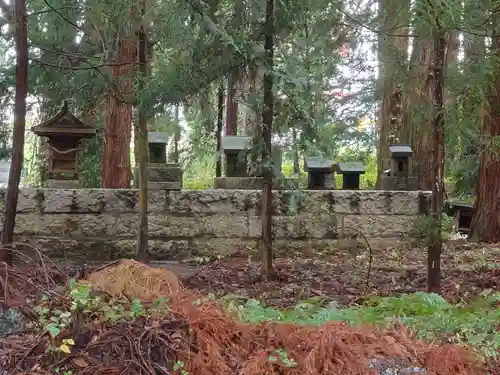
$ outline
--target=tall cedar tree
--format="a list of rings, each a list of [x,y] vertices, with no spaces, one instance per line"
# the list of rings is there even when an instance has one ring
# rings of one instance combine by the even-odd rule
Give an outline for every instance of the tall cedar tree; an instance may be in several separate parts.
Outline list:
[[[242,74],[241,73],[242,67],[236,67],[231,73],[228,78],[227,85],[227,93],[226,120],[225,136],[235,136],[238,132],[238,114],[239,110],[238,101],[239,90],[241,85]],[[234,0],[234,9],[232,21],[232,26],[234,31],[241,30],[243,26],[244,4],[242,0]]]
[[[483,113],[482,135],[485,142],[480,155],[479,177],[476,189],[477,195],[475,204],[470,236],[472,240],[486,242],[500,242],[500,236],[500,158],[496,149],[495,143],[494,139],[500,136],[500,74],[498,63],[500,60],[500,36],[498,23],[500,19],[496,14],[493,18],[493,23],[494,27],[492,35],[491,51],[492,59],[497,65],[493,71],[493,77],[488,83],[489,85],[486,92],[487,99]]]
[[[179,151],[180,133],[181,131],[179,117],[179,111],[180,107],[177,103],[175,106],[175,116],[174,120],[175,122],[174,137],[173,144],[172,161],[175,163],[179,163]]]
[[[388,146],[393,143],[399,143],[400,139],[402,116],[402,91],[399,83],[402,79],[396,75],[400,72],[406,70],[409,40],[408,33],[408,23],[410,3],[408,0],[379,0],[379,16],[381,25],[378,42],[378,49],[380,65],[379,83],[382,99],[379,114],[379,146],[377,155],[378,159],[377,186],[380,186],[380,181],[383,171],[390,167],[389,151]]]
[[[436,18],[436,34],[433,39],[433,55],[434,59],[433,68],[433,92],[434,115],[432,123],[432,191],[431,214],[433,221],[433,227],[428,248],[428,292],[440,293],[441,287],[440,282],[441,278],[440,265],[442,246],[442,219],[444,188],[444,160],[445,156],[444,123],[444,80],[445,56],[447,43],[446,36],[439,25],[439,20]]]
[[[2,245],[8,245],[13,243],[15,222],[16,216],[19,187],[24,156],[24,137],[26,121],[26,100],[28,92],[28,53],[27,26],[26,5],[25,0],[16,0],[14,4],[15,20],[16,24],[15,29],[16,57],[16,86],[14,112],[14,118],[13,141],[11,165],[6,198],[4,222],[2,236]],[[12,251],[4,248],[0,252],[0,260],[12,265]]]
[[[148,257],[148,219],[147,215],[148,207],[147,167],[147,151],[148,147],[147,140],[148,135],[147,122],[147,113],[145,103],[139,99],[138,103],[138,129],[137,133],[138,138],[137,143],[138,148],[137,153],[138,157],[139,203],[139,228],[137,240],[137,249],[136,256],[138,260],[145,261]],[[140,10],[139,8],[141,24],[137,33],[138,37],[137,47],[138,47],[139,76],[137,98],[141,93],[145,86],[145,81],[148,75],[147,56],[147,36],[143,20],[145,13],[145,0],[139,2]]]
[[[267,67],[263,82],[264,100],[262,132],[263,146],[263,151],[262,160],[264,164],[263,172],[262,212],[263,217],[262,224],[262,242],[261,246],[262,266],[262,278],[266,280],[271,280],[275,277],[273,266],[272,239],[272,192],[273,170],[271,158],[271,148],[272,128],[274,104],[273,85],[274,41],[274,0],[267,0],[266,7],[265,32],[265,41],[264,45],[265,53],[265,59]]]
[[[221,154],[220,156],[221,148],[221,139],[223,124],[224,99],[224,88],[222,80],[219,84],[217,96],[218,96],[217,115],[217,120],[215,136],[216,140],[217,159],[216,164],[216,177],[221,177],[222,170],[221,167]]]
[[[129,188],[132,179],[130,159],[130,149],[133,114],[132,116],[133,77],[137,52],[137,44],[123,33],[119,37],[117,56],[115,63],[111,68],[113,82],[115,87],[108,94],[106,98],[105,111],[104,148],[103,147],[101,182],[102,188]]]

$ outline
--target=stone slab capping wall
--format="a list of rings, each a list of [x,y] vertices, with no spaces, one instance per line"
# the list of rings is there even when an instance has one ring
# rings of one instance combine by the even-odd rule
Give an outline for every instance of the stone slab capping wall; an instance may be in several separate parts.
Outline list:
[[[336,190],[332,191],[275,191],[273,200],[275,252],[293,254],[311,251],[334,251],[347,239],[359,231],[367,237],[374,248],[390,241],[411,240],[415,229],[415,220],[427,209],[431,193],[414,191],[357,191]],[[37,247],[51,257],[60,258],[96,260],[108,260],[134,256],[138,221],[138,190],[88,189],[21,189],[19,199],[15,232],[17,241],[27,242]],[[150,191],[149,214],[150,255],[154,259],[176,260],[209,255],[224,255],[237,251],[257,252],[261,226],[260,191],[246,190],[184,190],[180,191]],[[0,200],[3,211],[5,190],[0,190]]]

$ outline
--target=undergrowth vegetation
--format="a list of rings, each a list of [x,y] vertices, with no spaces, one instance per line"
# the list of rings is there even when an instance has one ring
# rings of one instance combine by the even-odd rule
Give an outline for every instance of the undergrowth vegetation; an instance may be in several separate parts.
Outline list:
[[[244,353],[243,359],[260,354],[259,365],[268,369],[276,367],[294,369],[305,364],[303,360],[326,341],[339,339],[349,343],[357,337],[360,341],[354,351],[370,342],[377,342],[380,350],[390,357],[382,341],[391,332],[403,332],[393,337],[404,350],[408,350],[408,345],[415,349],[415,363],[420,363],[436,350],[448,351],[447,345],[431,346],[424,343],[451,343],[471,348],[487,367],[498,355],[500,340],[499,328],[500,316],[500,293],[486,290],[472,302],[454,305],[435,294],[419,293],[390,297],[371,297],[364,304],[344,307],[319,296],[302,302],[289,310],[269,308],[254,300],[240,299],[233,295],[217,299],[214,295],[182,294],[143,303],[135,294],[114,297],[108,292],[97,292],[86,282],[68,281],[65,287],[59,290],[56,297],[43,297],[35,302],[31,319],[27,327],[33,335],[24,337],[12,336],[11,346],[6,347],[14,361],[9,362],[9,368],[31,368],[34,360],[49,371],[43,374],[58,373],[68,375],[74,373],[93,374],[100,365],[103,353],[118,355],[116,363],[144,357],[144,362],[151,365],[164,349],[168,351],[160,365],[181,374],[214,373],[199,371],[207,366],[207,360],[203,353],[216,344],[215,354],[233,350],[228,357]],[[245,339],[238,343],[239,347],[222,339],[238,330]],[[459,357],[467,351],[457,351],[449,362],[465,361],[459,366],[473,366],[473,360]],[[202,349],[198,357],[189,350],[190,341],[194,336]],[[225,356],[219,356],[210,371],[229,365]],[[309,337],[312,349],[297,349],[297,341]],[[408,327],[423,343],[418,343],[408,337],[406,331],[400,329],[401,325]],[[277,372],[257,372],[252,361],[247,361],[244,374]],[[340,352],[324,354],[333,364]],[[41,352],[27,355],[35,343],[41,348]],[[386,331],[374,331],[364,325],[390,329]],[[371,354],[366,354],[357,365],[366,363]],[[346,350],[351,350],[349,345],[340,346]],[[270,322],[263,325],[254,325],[262,322]],[[442,372],[448,374],[460,372]]]
[[[385,327],[397,324],[402,324],[413,330],[418,338],[427,341],[434,341],[447,342],[470,347],[484,360],[497,356],[500,349],[500,293],[487,290],[472,303],[452,305],[440,296],[435,294],[419,293],[409,294],[396,297],[374,297],[361,306],[355,306],[344,308],[339,306],[334,302],[330,302],[325,307],[322,298],[305,301],[288,310],[279,310],[263,306],[257,300],[249,300],[243,303],[234,298],[227,298],[224,303],[228,311],[240,320],[250,323],[258,323],[264,321],[279,321],[284,323],[309,324],[319,325],[331,321],[344,321],[354,325],[368,324],[381,327]]]
[[[221,299],[221,303],[229,313],[242,322],[255,323],[270,321],[303,325],[319,325],[334,321],[342,321],[354,325],[368,324],[382,328],[402,324],[413,330],[417,338],[427,341],[447,342],[470,347],[484,360],[497,356],[500,349],[500,292],[486,290],[472,302],[452,305],[439,295],[420,292],[396,297],[374,297],[368,300],[362,305],[343,307],[334,302],[326,302],[323,297],[314,298],[301,302],[292,309],[280,310],[264,306],[254,299],[244,301],[233,296],[228,296]],[[128,301],[124,300],[105,301],[99,296],[92,296],[87,285],[78,284],[74,280],[70,282],[70,303],[65,308],[50,309],[47,299],[43,298],[35,309],[39,317],[37,326],[42,331],[48,332],[54,339],[71,325],[73,313],[78,311],[89,318],[110,321],[128,320],[168,311],[168,301],[163,299],[156,301],[152,306],[144,307],[139,300]],[[199,304],[215,297],[209,296],[195,302]],[[63,352],[68,345],[64,341],[60,347]]]

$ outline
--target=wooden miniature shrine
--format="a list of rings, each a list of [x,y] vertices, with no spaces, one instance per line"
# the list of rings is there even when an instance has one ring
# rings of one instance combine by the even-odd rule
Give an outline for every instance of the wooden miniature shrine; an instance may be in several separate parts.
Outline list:
[[[48,163],[48,173],[45,179],[49,187],[78,187],[78,167],[80,151],[84,150],[84,147],[79,147],[80,141],[85,138],[90,138],[96,136],[96,130],[91,126],[86,124],[73,115],[69,110],[67,101],[64,101],[62,108],[55,116],[40,124],[31,128],[34,134],[47,138],[49,150]]]
[[[417,190],[417,178],[412,175],[411,159],[413,152],[409,145],[398,144],[394,145],[390,145],[389,149],[391,160],[391,166],[389,170],[384,171],[381,180],[381,184],[382,190],[402,190],[406,191]]]
[[[338,165],[339,173],[343,175],[342,189],[347,190],[359,190],[360,186],[360,175],[365,173],[365,165],[361,162],[341,162],[336,165]]]
[[[322,157],[305,157],[304,162],[304,169],[308,174],[308,190],[323,190],[336,189],[334,174],[337,170],[337,166],[332,161]]]

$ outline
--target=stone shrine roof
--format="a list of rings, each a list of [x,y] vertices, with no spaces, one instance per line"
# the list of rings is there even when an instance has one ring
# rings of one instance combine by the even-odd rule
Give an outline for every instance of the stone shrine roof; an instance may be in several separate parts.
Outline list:
[[[389,146],[389,151],[391,155],[391,157],[411,157],[413,153],[412,149],[409,145],[401,144],[395,144]]]
[[[61,109],[56,115],[44,122],[36,126],[34,126],[30,129],[37,135],[42,136],[58,136],[56,135],[65,136],[77,136],[81,138],[88,137],[92,137],[96,135],[96,129],[91,126],[86,124],[71,113],[69,111],[68,104],[65,100],[63,106]]]
[[[307,171],[311,170],[329,172],[333,172],[334,170],[334,162],[323,157],[316,157],[310,156],[312,157],[305,157],[304,160],[304,169]]]
[[[167,144],[169,139],[168,133],[162,132],[148,132],[148,144],[156,143]]]
[[[252,137],[246,136],[225,136],[221,138],[221,149],[225,151],[241,151],[245,149],[248,149],[252,147]]]
[[[341,174],[342,173],[355,173],[364,174],[365,172],[365,167],[363,163],[358,161],[355,161],[351,162],[343,162],[337,163],[338,168]]]

